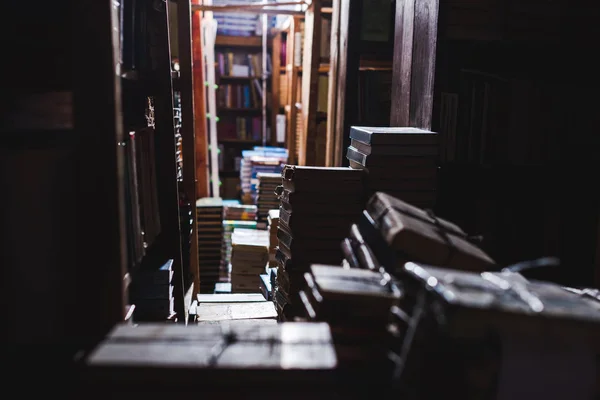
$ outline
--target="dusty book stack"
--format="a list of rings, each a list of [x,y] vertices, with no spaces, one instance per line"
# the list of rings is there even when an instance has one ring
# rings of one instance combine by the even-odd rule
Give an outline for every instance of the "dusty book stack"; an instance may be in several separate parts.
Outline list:
[[[223,201],[219,198],[212,198],[208,197],[199,199],[196,203],[197,211],[198,247],[198,255],[200,275],[200,287],[199,289],[201,293],[212,293],[219,278],[221,273],[223,237]]]
[[[367,188],[368,196],[380,190],[421,208],[434,208],[436,198],[438,149],[438,133],[416,128],[382,128],[360,127],[351,127],[350,137],[351,142],[346,155],[351,167],[368,171]]]
[[[140,270],[134,274],[129,290],[130,302],[135,306],[133,318],[135,322],[146,321],[164,321],[171,318],[174,313],[173,278],[173,260],[169,260],[157,270]]]
[[[299,294],[303,304],[306,320],[327,322],[331,329],[340,369],[347,376],[356,377],[358,382],[367,375],[371,377],[371,385],[366,385],[372,389],[376,380],[379,388],[390,381],[392,365],[388,358],[394,337],[388,331],[391,308],[397,304],[401,297],[400,288],[390,275],[384,272],[355,269],[345,269],[338,266],[312,265],[309,272],[305,273],[305,287]]]
[[[399,398],[422,399],[434,399],[444,396],[467,398],[508,399],[530,399],[597,398],[600,387],[597,380],[598,357],[600,353],[597,338],[600,333],[600,303],[597,299],[570,292],[554,283],[528,280],[522,274],[510,271],[474,273],[409,262],[404,265],[402,282],[406,295],[396,313],[399,336],[397,348],[393,351],[397,364],[394,379],[395,392]],[[532,265],[544,260],[533,260]]]
[[[270,210],[279,209],[279,200],[275,192],[277,186],[281,185],[282,180],[281,173],[258,173],[257,176],[258,180],[257,201],[257,225],[258,229],[266,229],[268,224],[268,215]]]
[[[228,321],[219,324],[210,323],[193,326],[149,324],[137,326],[119,325],[81,362],[81,395],[97,394],[99,398],[154,397],[169,393],[169,399],[188,399],[202,387],[203,396],[232,399],[245,399],[260,394],[261,399],[280,399],[283,391],[288,399],[335,399],[337,362],[329,328],[325,323],[303,323],[267,324],[260,322],[235,323]],[[260,392],[260,388],[269,388]]]
[[[231,234],[235,228],[239,228],[256,229],[256,213],[257,209],[255,205],[240,204],[238,200],[223,200],[223,243],[222,247],[221,278],[223,280],[230,281],[230,274],[231,270],[230,266],[231,254]]]
[[[276,256],[278,262],[277,283],[275,294],[275,301],[282,320],[293,318],[300,310],[298,295],[304,281],[303,275],[313,263],[336,264],[341,266],[342,256],[340,243],[348,231],[350,224],[358,218],[364,206],[364,171],[347,168],[305,167],[286,165],[282,173],[283,183],[278,190],[280,201],[279,224],[277,233],[278,245]]]
[[[254,292],[259,293],[261,284],[260,275],[264,273],[268,261],[269,249],[269,231],[238,228],[233,231],[232,238],[231,277],[232,293]]]
[[[436,216],[430,211],[426,211],[384,193],[378,192],[371,197],[357,223],[351,226],[348,237],[343,240],[342,247],[346,261],[352,267],[376,270],[383,266],[392,276],[402,272],[405,262],[416,261],[431,265],[444,266],[469,271],[483,271],[496,269],[496,262],[486,254],[473,239],[468,236],[459,226]]]

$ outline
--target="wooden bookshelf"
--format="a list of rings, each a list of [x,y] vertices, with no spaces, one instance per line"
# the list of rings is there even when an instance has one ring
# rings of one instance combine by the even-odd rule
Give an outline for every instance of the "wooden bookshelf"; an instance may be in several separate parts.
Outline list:
[[[215,44],[216,46],[225,47],[260,48],[262,48],[262,37],[258,36],[250,36],[246,37],[236,36],[231,36],[219,35],[216,37]],[[267,41],[267,46],[270,47],[272,46],[272,41]]]
[[[378,2],[379,6],[366,6],[364,2],[347,2],[340,0],[333,0],[331,57],[330,64],[330,84],[328,96],[327,147],[327,165],[336,166],[349,165],[344,155],[350,141],[348,133],[351,125],[389,126],[391,111],[391,92],[392,82],[372,91],[381,93],[381,105],[376,108],[385,111],[378,117],[366,113],[359,107],[370,77],[376,77],[380,74],[386,74],[395,77],[393,65],[394,25],[395,10],[392,3]],[[379,25],[369,30],[369,23]],[[387,28],[382,30],[384,23]]]
[[[222,161],[229,166],[233,164],[232,157],[240,157],[243,150],[262,145],[262,139],[249,136],[256,131],[256,119],[260,119],[260,130],[262,134],[262,100],[255,85],[258,81],[262,90],[263,75],[253,74],[253,76],[233,76],[226,73],[230,61],[226,55],[232,52],[234,63],[251,66],[250,74],[255,62],[259,63],[263,71],[267,66],[262,64],[262,36],[243,37],[218,35],[215,42],[215,54],[225,53],[220,65],[219,57],[215,56],[215,64],[217,80],[217,99],[221,96],[226,96],[218,90],[227,90],[226,95],[227,106],[217,100],[217,115],[219,119],[217,123],[218,146],[224,151],[226,159]],[[272,31],[267,40],[267,48],[271,63],[272,70],[267,82],[267,92],[262,95],[268,97],[267,125],[271,127],[271,140],[266,143],[271,146],[276,139],[275,127],[271,125],[271,120],[276,119],[278,99],[275,95],[273,90],[276,86],[273,79],[279,72],[278,58],[279,54],[276,48],[280,43]],[[250,91],[250,107],[239,107],[239,93],[242,92],[242,101],[247,100],[248,90]],[[223,178],[232,178],[239,177],[239,173],[234,174],[220,170],[219,175]],[[234,128],[238,138],[226,138]],[[245,58],[250,55],[256,55],[249,63]],[[243,130],[239,127],[238,122],[244,124]],[[224,128],[229,130],[227,135],[223,133]],[[238,137],[244,134],[248,137]],[[236,90],[240,90],[236,95]],[[242,89],[238,89],[241,85]]]

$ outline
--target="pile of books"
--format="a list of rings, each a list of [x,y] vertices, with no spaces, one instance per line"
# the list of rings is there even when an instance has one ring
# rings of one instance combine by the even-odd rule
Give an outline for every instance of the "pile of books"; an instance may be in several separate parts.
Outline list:
[[[220,277],[222,251],[223,241],[223,204],[222,199],[208,197],[199,199],[196,203],[197,211],[198,247],[198,254],[200,278],[200,287],[199,289],[201,293],[212,293]]]
[[[395,392],[399,398],[435,399],[444,396],[467,398],[521,399],[596,398],[600,392],[597,377],[598,353],[597,337],[600,333],[600,302],[595,298],[573,293],[555,283],[529,280],[519,273],[510,270],[476,273],[409,262],[403,266],[401,274],[405,297],[395,313],[400,339],[392,355],[397,364],[394,379]],[[540,264],[543,260],[533,260],[530,265]]]
[[[230,266],[231,254],[231,236],[234,228],[256,229],[256,213],[257,209],[255,205],[247,204],[240,204],[239,200],[223,200],[223,239],[221,265],[221,280],[230,281],[230,274],[231,270]]]
[[[336,366],[337,362],[329,328],[326,323],[292,323],[280,324],[241,320],[188,326],[156,324],[147,324],[136,326],[120,324],[88,355],[81,362],[81,394],[95,393],[101,398],[116,398],[125,395],[140,398],[159,393],[171,393],[170,397],[178,399],[196,392],[201,386],[203,395],[211,398],[244,399],[261,388],[269,388],[260,394],[261,399],[280,399],[283,391],[292,391],[285,397],[291,399],[327,399],[336,398],[337,384]]]
[[[268,261],[269,251],[269,231],[263,230],[237,228],[233,230],[232,239],[231,274],[232,293],[246,293],[259,292],[260,284],[260,275],[264,273]]]
[[[368,196],[378,191],[385,192],[413,205],[423,208],[434,208],[436,199],[438,148],[438,133],[416,128],[382,128],[360,127],[353,126],[350,133],[351,143],[347,150],[347,158],[352,168],[368,170],[367,191]]]
[[[240,169],[240,178],[242,193],[242,200],[244,204],[256,204],[258,191],[258,173],[281,173],[283,166],[287,161],[288,157],[288,153],[287,149],[274,147],[254,147],[254,150],[246,150],[242,151],[242,157]]]
[[[231,265],[232,243],[232,234],[235,229],[249,229],[253,230],[256,229],[256,221],[234,220],[223,220],[223,243],[222,252],[221,275],[222,278],[227,281],[231,281]]]
[[[255,221],[257,214],[257,209],[256,205],[244,204],[240,204],[239,200],[223,200],[223,220],[250,221]]]
[[[398,305],[401,297],[401,291],[396,281],[388,274],[382,271],[373,271],[358,269],[345,269],[338,266],[315,265],[311,265],[310,272],[304,273],[305,287],[299,293],[304,309],[306,320],[316,322],[327,322],[331,329],[340,369],[358,379],[365,374],[378,377],[380,387],[390,381],[392,368],[388,355],[394,338],[388,330],[391,308]]]
[[[269,235],[269,261],[268,266],[272,268],[277,267],[277,261],[275,256],[278,244],[277,231],[278,233],[280,209],[270,210],[268,214],[267,223]]]
[[[173,283],[173,259],[169,260],[157,270],[140,270],[133,275],[129,290],[130,302],[135,305],[133,318],[136,322],[141,321],[165,321],[172,318],[175,313],[174,308]]]
[[[358,219],[364,206],[364,171],[349,168],[303,167],[286,165],[282,173],[284,183],[278,190],[281,202],[277,235],[278,239],[278,247],[276,254],[278,265],[275,301],[282,320],[291,320],[299,311],[298,293],[304,281],[303,275],[313,263],[336,264],[340,265],[343,259],[340,244],[350,228],[350,224]]]
[[[279,209],[279,200],[275,192],[277,187],[281,185],[282,181],[281,173],[257,173],[258,183],[257,206],[258,207],[257,214],[257,224],[258,229],[267,229],[267,219],[270,210]]]
[[[342,249],[346,260],[351,267],[375,270],[383,266],[390,274],[395,275],[402,270],[406,262],[415,261],[428,264],[478,272],[496,269],[496,262],[487,254],[458,226],[433,214],[384,193],[378,191],[370,198],[357,223],[352,225],[348,236],[342,241]]]

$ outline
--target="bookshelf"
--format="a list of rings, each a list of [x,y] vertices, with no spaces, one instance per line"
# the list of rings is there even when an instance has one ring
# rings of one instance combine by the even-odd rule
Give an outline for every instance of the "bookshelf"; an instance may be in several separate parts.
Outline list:
[[[311,7],[308,11],[311,26],[318,24],[320,29],[312,29],[310,36],[305,36],[306,24],[306,15],[290,17],[287,22],[281,28],[282,41],[285,48],[285,63],[280,69],[280,108],[285,116],[286,143],[290,156],[290,163],[303,163],[307,165],[326,165],[325,151],[328,104],[328,95],[330,67],[331,18],[331,2],[322,2]],[[307,91],[303,82],[308,82],[311,89]],[[304,66],[306,60],[310,64]]]
[[[215,56],[215,72],[217,117],[217,133],[219,152],[219,175],[222,191],[221,198],[239,198],[239,190],[232,191],[232,188],[239,187],[239,163],[242,151],[262,144],[263,119],[262,112],[262,97],[267,96],[267,125],[270,131],[270,137],[267,137],[267,145],[276,144],[276,132],[271,123],[272,116],[277,114],[278,97],[274,95],[275,81],[278,77],[279,54],[274,51],[279,44],[279,39],[270,32],[267,42],[267,69],[263,70],[262,53],[262,36],[229,36],[221,34],[216,35],[214,52]],[[262,93],[265,76],[267,80],[267,93]],[[277,75],[272,72],[277,68]]]
[[[117,70],[121,72],[122,128],[126,134],[123,141],[125,206],[123,218],[126,229],[127,270],[131,280],[128,303],[134,305],[133,318],[137,321],[160,320],[175,320],[185,322],[188,305],[185,299],[185,292],[193,290],[193,273],[191,260],[193,225],[188,224],[190,208],[186,203],[187,194],[195,192],[195,167],[189,151],[195,141],[189,137],[191,125],[184,115],[189,115],[189,92],[181,80],[189,80],[189,70],[183,70],[183,77],[173,71],[169,40],[169,9],[165,2],[156,8],[149,4],[123,1],[112,25],[119,30],[120,39],[116,47],[118,55]],[[151,289],[145,279],[150,275],[163,273],[158,270],[165,265],[172,265],[173,277],[164,287],[172,286],[160,300],[147,294]]]
[[[391,111],[393,69],[392,64],[393,59],[395,2],[387,0],[346,2],[341,0],[334,0],[331,21],[330,81],[328,95],[326,162],[329,166],[347,166],[348,162],[345,157],[345,150],[349,144],[349,129],[353,125],[389,126]]]

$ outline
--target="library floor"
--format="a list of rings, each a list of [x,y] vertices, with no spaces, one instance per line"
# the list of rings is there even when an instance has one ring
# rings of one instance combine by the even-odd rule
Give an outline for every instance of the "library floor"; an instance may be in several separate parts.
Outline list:
[[[274,303],[268,300],[260,293],[219,293],[215,294],[197,294],[196,320],[201,324],[212,323],[219,323],[223,321],[239,324],[250,321],[257,321],[267,324],[273,324],[277,323],[277,314]]]

